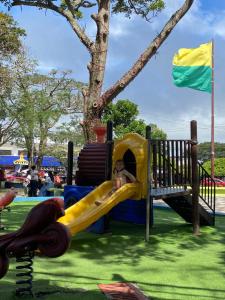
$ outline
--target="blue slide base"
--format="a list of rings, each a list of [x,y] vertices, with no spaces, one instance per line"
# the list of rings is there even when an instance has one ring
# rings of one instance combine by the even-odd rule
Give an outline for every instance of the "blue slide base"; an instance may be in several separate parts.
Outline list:
[[[94,187],[92,186],[82,186],[70,185],[66,185],[64,189],[64,202],[65,208],[66,208],[77,202],[84,197],[94,189]],[[86,229],[89,232],[97,233],[100,234],[105,232],[105,217],[103,217],[101,218]]]

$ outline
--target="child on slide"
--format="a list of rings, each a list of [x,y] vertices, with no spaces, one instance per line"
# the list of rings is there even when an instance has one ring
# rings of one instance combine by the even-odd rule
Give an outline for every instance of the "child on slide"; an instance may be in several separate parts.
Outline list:
[[[125,166],[123,160],[117,160],[115,164],[115,168],[113,172],[113,188],[111,192],[104,198],[99,200],[96,200],[95,203],[96,205],[100,205],[105,199],[111,195],[117,190],[125,184],[129,182],[136,182],[136,178],[129,172],[125,169]]]

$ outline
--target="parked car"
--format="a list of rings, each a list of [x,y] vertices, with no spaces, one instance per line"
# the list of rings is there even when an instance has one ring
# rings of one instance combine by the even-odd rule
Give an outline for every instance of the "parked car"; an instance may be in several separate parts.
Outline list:
[[[221,180],[217,178],[213,178],[215,179],[213,180],[209,178],[205,179],[203,179],[200,183],[200,185],[207,186],[212,186],[214,183],[215,181],[215,185],[218,187],[225,187],[225,181]]]

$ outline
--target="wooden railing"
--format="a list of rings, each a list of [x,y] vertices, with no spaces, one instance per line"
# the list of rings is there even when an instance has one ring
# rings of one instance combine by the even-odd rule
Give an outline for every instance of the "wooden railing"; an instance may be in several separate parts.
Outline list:
[[[192,140],[151,140],[151,146],[150,150],[151,154],[152,176],[152,182],[151,187],[152,189],[169,188],[179,188],[181,187],[185,189],[189,186],[191,188],[193,187],[192,176],[192,163],[191,154]],[[207,208],[212,214],[215,221],[215,182],[213,179],[202,166],[202,165],[198,163],[198,172],[199,192],[199,196],[205,204]]]
[[[215,225],[215,208],[216,188],[216,184],[214,180],[204,168],[201,164],[198,163],[198,170],[200,186],[199,189],[199,196],[213,215],[214,223]]]
[[[191,141],[187,140],[151,140],[151,149],[152,171],[152,188],[160,188],[180,186],[186,187],[191,184]]]

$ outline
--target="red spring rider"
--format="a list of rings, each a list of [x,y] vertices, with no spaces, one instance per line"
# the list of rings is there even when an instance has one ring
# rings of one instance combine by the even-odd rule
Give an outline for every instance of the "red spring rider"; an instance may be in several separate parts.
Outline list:
[[[3,210],[4,209],[8,209],[9,211],[9,204],[13,201],[16,196],[17,192],[14,188],[10,188],[12,189],[6,193],[2,196],[0,198],[0,229],[4,229],[4,227],[1,222],[1,214]]]

